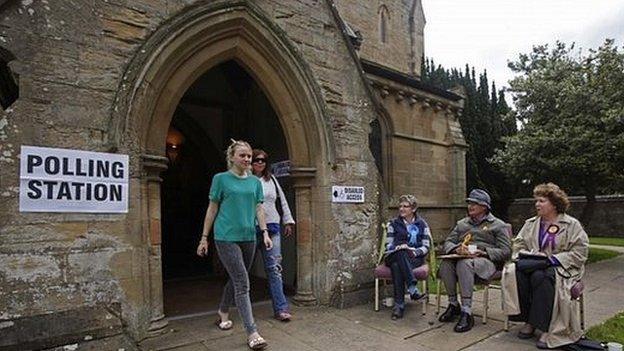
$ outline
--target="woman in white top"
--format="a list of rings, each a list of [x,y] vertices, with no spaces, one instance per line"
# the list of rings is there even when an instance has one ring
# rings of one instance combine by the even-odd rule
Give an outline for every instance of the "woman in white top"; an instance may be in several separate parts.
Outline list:
[[[288,303],[283,291],[282,270],[281,263],[280,222],[285,223],[284,234],[287,237],[292,234],[295,221],[294,221],[283,191],[277,180],[271,173],[267,165],[268,155],[264,150],[254,149],[252,155],[252,171],[260,180],[262,184],[264,195],[264,200],[263,205],[268,231],[273,244],[273,248],[265,248],[263,242],[262,233],[258,231],[257,239],[258,247],[262,247],[266,249],[261,250],[265,269],[269,284],[269,290],[273,305],[275,319],[285,322],[289,321],[292,317],[288,308]],[[276,207],[276,202],[279,199],[283,216],[282,219]]]

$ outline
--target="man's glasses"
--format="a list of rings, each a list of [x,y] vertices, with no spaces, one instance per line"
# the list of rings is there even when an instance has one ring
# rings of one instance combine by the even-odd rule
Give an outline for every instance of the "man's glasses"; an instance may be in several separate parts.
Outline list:
[[[264,158],[254,158],[253,160],[252,158],[252,163],[266,163],[266,159]]]

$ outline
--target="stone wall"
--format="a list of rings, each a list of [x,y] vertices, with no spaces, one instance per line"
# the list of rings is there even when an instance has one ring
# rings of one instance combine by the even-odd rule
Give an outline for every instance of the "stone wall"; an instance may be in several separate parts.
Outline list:
[[[360,31],[363,41],[360,49],[362,58],[373,61],[401,72],[419,76],[422,58],[424,54],[424,43],[423,34],[425,23],[425,19],[422,8],[421,0],[406,0],[384,1],[372,0],[368,1],[350,0],[336,0],[335,2],[343,18],[354,31]],[[380,30],[381,8],[387,9],[387,19],[386,42],[382,42]]]
[[[384,140],[385,188],[390,197],[390,204],[394,206],[402,194],[413,194],[418,197],[420,209],[431,226],[434,236],[437,240],[446,235],[457,219],[456,213],[459,209],[460,217],[464,216],[466,190],[465,185],[465,155],[466,145],[462,135],[458,117],[463,107],[462,96],[449,94],[443,97],[424,90],[429,87],[416,88],[421,82],[414,78],[394,72],[387,72],[386,77],[379,77],[384,74],[372,69],[367,73],[384,111],[381,117],[385,119]],[[399,84],[402,79],[405,83]]]
[[[593,215],[590,223],[584,223],[585,229],[589,236],[614,237],[624,237],[624,196],[620,195],[612,195],[610,196],[598,196]],[[519,231],[526,219],[535,215],[534,204],[534,199],[524,198],[522,199],[516,199],[509,208],[509,215],[515,234]],[[578,197],[574,196],[570,197],[571,207],[568,213],[578,219],[579,219],[586,204],[586,197]]]
[[[130,333],[139,339],[145,336],[153,318],[152,305],[159,288],[149,283],[160,275],[158,263],[149,263],[159,255],[158,246],[150,246],[158,236],[156,228],[148,222],[146,204],[158,203],[159,199],[144,199],[145,186],[141,144],[145,130],[130,130],[123,144],[117,145],[110,134],[118,104],[133,87],[125,80],[134,58],[154,48],[144,47],[148,39],[173,18],[202,6],[213,6],[218,2],[138,1],[124,2],[66,2],[56,3],[17,1],[4,4],[0,21],[0,45],[16,55],[11,67],[20,76],[20,98],[2,114],[2,157],[0,161],[0,307],[0,319],[4,321],[74,309],[80,306],[120,304],[122,318]],[[321,303],[328,303],[345,292],[356,290],[372,277],[358,272],[368,272],[371,267],[378,227],[377,197],[379,193],[376,166],[367,148],[369,124],[376,116],[365,84],[327,2],[309,0],[287,2],[266,0],[248,2],[273,22],[265,27],[284,34],[314,78],[323,103],[323,133],[330,135],[335,148],[329,151],[333,156],[316,154],[313,166],[317,166],[311,199],[313,204],[313,267],[305,267],[313,272],[315,294]],[[22,213],[18,211],[19,145],[32,145],[127,153],[131,156],[130,212],[125,215]],[[366,204],[330,204],[330,186],[337,184],[366,186]],[[140,124],[134,121],[121,121],[130,128]],[[245,5],[244,1],[229,1]],[[294,115],[283,118],[301,118]]]
[[[159,92],[159,75],[142,80],[147,65],[167,67],[168,44],[192,34],[192,30],[207,30],[199,24],[186,31],[179,30],[200,14],[231,6],[237,9],[219,13],[226,19],[246,11],[245,20],[256,21],[241,34],[266,35],[263,49],[280,40],[281,49],[263,53],[265,61],[298,59],[301,76],[255,72],[266,79],[263,86],[272,103],[280,101],[270,90],[285,80],[289,88],[298,86],[300,77],[308,77],[313,81],[302,92],[317,109],[295,106],[304,100],[288,101],[290,114],[279,116],[288,123],[284,133],[301,137],[288,146],[309,154],[310,164],[298,165],[305,179],[296,184],[298,197],[297,208],[305,208],[309,221],[298,221],[299,243],[311,245],[305,279],[312,280],[312,289],[319,303],[343,306],[369,298],[380,220],[380,206],[383,183],[368,147],[370,124],[378,115],[374,97],[332,8],[332,1],[305,0],[209,1],[134,0],[130,1],[76,2],[10,1],[0,6],[0,46],[16,56],[10,67],[19,76],[20,98],[0,116],[0,323],[31,319],[37,325],[36,317],[91,306],[105,306],[96,310],[108,311],[114,305],[128,333],[138,340],[164,326],[157,310],[162,308],[160,273],[160,221],[158,173],[164,168],[164,139],[148,145],[148,139],[167,132],[168,119],[150,120],[161,112],[144,96],[168,96],[178,91]],[[131,167],[129,213],[111,215],[44,213],[19,213],[19,145],[45,146],[129,154]],[[430,111],[414,114],[397,105],[398,123],[409,130],[410,135],[427,140],[423,143],[396,140],[396,192],[415,193],[434,205],[430,219],[440,231],[454,220],[456,210],[450,204],[463,197],[462,168],[456,166],[463,153],[452,151],[458,143],[453,133],[454,114],[436,104]],[[388,4],[392,22],[390,45],[402,55],[390,55],[384,47],[371,48],[366,54],[404,72],[409,70],[408,35],[393,27],[406,25],[403,0]],[[331,185],[365,186],[366,202],[362,204],[336,204],[330,202]],[[429,168],[420,178],[413,179],[413,168]],[[303,141],[318,143],[307,150],[298,149]],[[298,112],[314,110],[313,118]],[[353,10],[364,2],[352,2]],[[430,144],[428,137],[441,142]]]

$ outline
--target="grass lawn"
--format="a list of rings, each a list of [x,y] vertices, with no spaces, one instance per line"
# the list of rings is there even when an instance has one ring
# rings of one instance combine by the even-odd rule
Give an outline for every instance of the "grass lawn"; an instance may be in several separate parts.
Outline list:
[[[603,323],[592,327],[588,330],[587,335],[590,339],[601,341],[616,342],[624,344],[624,312],[621,312],[616,315]]]
[[[617,246],[624,246],[624,238],[608,237],[589,237],[589,240],[590,244],[602,245]]]
[[[437,279],[434,280],[430,275],[428,278],[428,282],[427,282],[430,295],[431,294],[435,294],[437,285],[439,283],[441,287],[441,292],[442,294],[446,294],[445,292],[444,285],[441,280]]]
[[[587,262],[587,264],[593,263],[604,260],[612,258],[618,256],[620,253],[609,250],[589,247],[589,256]]]

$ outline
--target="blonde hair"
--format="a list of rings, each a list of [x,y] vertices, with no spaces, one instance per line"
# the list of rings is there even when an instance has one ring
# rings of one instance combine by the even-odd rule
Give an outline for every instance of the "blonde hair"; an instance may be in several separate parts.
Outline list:
[[[226,155],[226,160],[228,168],[230,170],[233,166],[232,158],[234,157],[237,148],[248,148],[251,152],[252,148],[247,141],[230,139],[231,143],[228,147],[225,153]]]

